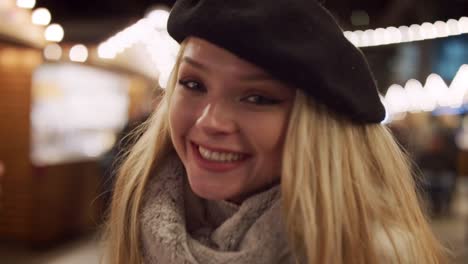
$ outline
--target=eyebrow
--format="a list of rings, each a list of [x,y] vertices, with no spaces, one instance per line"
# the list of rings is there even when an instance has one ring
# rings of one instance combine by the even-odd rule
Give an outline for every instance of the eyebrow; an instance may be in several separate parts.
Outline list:
[[[182,59],[182,61],[187,63],[194,67],[201,69],[205,71],[209,71],[209,68],[205,65],[189,57],[185,56]]]
[[[247,75],[243,75],[238,78],[242,81],[252,81],[250,82],[259,81],[270,81],[274,79],[267,73],[254,73],[256,74]],[[197,61],[187,56],[182,57],[182,61],[187,63],[194,67],[208,72],[210,71],[209,67],[200,62]]]

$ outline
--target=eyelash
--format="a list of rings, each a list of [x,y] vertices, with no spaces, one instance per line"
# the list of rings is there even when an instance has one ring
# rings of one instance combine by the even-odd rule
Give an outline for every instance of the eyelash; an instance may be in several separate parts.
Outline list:
[[[248,101],[246,102],[251,103],[257,105],[275,105],[280,103],[282,101],[275,99],[270,98],[260,95],[250,95],[246,97],[242,100]],[[257,99],[254,101],[250,101],[248,100],[252,98],[253,98]]]
[[[185,88],[192,91],[202,92],[206,90],[205,89],[199,82],[191,80],[179,80],[179,84],[181,85]],[[196,84],[197,87],[191,87],[190,84]]]
[[[281,100],[274,99],[272,98],[257,94],[251,94],[253,95],[246,96],[241,99],[241,100],[250,104],[259,105],[275,105],[281,103]],[[185,88],[185,89],[196,92],[205,92],[206,90],[204,86],[202,84],[197,81],[189,80],[180,80],[177,82]],[[194,84],[198,87],[191,87],[191,84]],[[251,99],[253,98],[254,100]]]

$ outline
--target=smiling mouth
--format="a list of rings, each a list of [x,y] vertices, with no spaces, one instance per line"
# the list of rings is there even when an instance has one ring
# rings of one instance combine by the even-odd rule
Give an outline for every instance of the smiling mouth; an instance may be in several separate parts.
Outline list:
[[[213,150],[196,144],[194,144],[195,149],[197,150],[201,157],[205,160],[213,162],[226,163],[231,163],[241,161],[245,159],[246,159],[247,155],[240,153],[236,152],[218,151]]]

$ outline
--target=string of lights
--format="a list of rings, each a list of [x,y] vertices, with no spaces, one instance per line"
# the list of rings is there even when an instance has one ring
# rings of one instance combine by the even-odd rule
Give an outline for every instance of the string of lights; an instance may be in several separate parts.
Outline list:
[[[52,16],[50,12],[47,8],[42,7],[34,9],[36,5],[36,0],[16,0],[16,7],[23,9],[30,10],[35,9],[31,13],[31,22],[33,25],[46,27],[44,31],[44,39],[49,42],[61,42],[64,37],[64,31],[62,27],[58,24],[54,23],[55,24],[50,24],[51,20],[52,20]]]
[[[468,63],[461,66],[449,87],[439,75],[433,73],[427,77],[424,85],[419,81],[415,79],[411,79],[407,81],[404,87],[398,84],[394,84],[390,86],[382,100],[387,111],[388,121],[399,115],[409,112],[431,112],[439,108],[459,108],[468,101]]]
[[[146,17],[141,19],[136,23],[119,32],[102,43],[98,47],[98,56],[102,59],[114,59],[117,55],[138,44],[143,44],[156,67],[159,73],[159,83],[161,87],[165,87],[169,75],[179,48],[179,44],[171,38],[167,32],[167,22],[169,15],[168,10],[156,9],[149,13]]]
[[[143,44],[159,72],[160,84],[163,88],[168,77],[178,49],[178,44],[170,38],[167,32],[166,25],[169,13],[165,10],[158,9],[151,12],[134,24],[124,29],[100,44],[97,49],[97,54],[100,59],[107,60],[113,60],[120,54],[138,44]],[[419,81],[412,79],[403,86],[395,84],[391,86],[386,94],[382,99],[390,116],[405,112],[432,111],[438,107],[459,107],[467,90],[460,84],[468,82],[468,65],[463,65],[449,88],[438,74],[431,74],[427,79],[424,85]],[[416,25],[360,30],[343,32],[349,41],[358,47],[366,47],[402,43],[453,36],[468,33],[468,17],[462,17],[458,19],[450,19],[446,22],[438,21],[431,23],[427,22],[420,25]],[[86,62],[88,55],[88,50],[84,45],[78,44],[70,49],[69,56],[71,61],[80,62]],[[37,25],[49,25],[51,18],[50,12],[44,8],[37,8],[32,15],[32,22]],[[59,25],[51,24],[45,31],[46,39],[51,42],[60,42],[63,37],[63,30]],[[59,60],[62,55],[62,48],[57,43],[50,43],[44,50],[44,57],[49,60]],[[16,5],[32,9],[34,0],[18,0]]]
[[[426,22],[421,25],[415,24],[408,26],[392,27],[353,31],[345,31],[344,34],[347,39],[357,47],[367,47],[402,43],[441,38],[468,33],[468,17],[462,17],[459,19],[450,19],[445,22],[441,21],[437,21],[433,23]]]

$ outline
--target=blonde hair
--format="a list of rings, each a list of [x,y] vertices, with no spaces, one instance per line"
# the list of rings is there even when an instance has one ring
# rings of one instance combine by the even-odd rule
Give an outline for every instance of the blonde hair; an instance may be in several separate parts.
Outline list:
[[[173,148],[170,136],[170,129],[168,117],[168,113],[173,90],[176,84],[177,73],[180,63],[180,57],[186,44],[182,44],[179,55],[170,78],[166,92],[163,94],[158,106],[150,118],[135,131],[132,137],[138,139],[130,151],[124,154],[124,161],[120,167],[114,189],[110,208],[110,212],[106,230],[104,234],[104,244],[106,251],[104,255],[104,261],[107,263],[117,264],[142,263],[140,248],[139,226],[138,222],[140,207],[146,184],[151,173],[157,166],[163,162],[166,156]]]
[[[284,148],[283,161],[282,188],[284,216],[287,226],[292,252],[297,256],[306,258],[306,263],[382,263],[381,256],[397,263],[445,263],[443,248],[433,236],[419,206],[406,160],[386,128],[380,125],[357,125],[333,116],[323,107],[313,104],[302,92],[297,91]],[[105,258],[110,264],[142,263],[139,224],[139,211],[148,178],[173,148],[171,141],[168,114],[172,93],[175,88],[180,59],[186,44],[182,44],[178,58],[165,93],[158,108],[148,122],[139,130],[142,134],[123,162],[115,185],[105,240],[107,251]],[[404,246],[400,245],[402,237]]]
[[[426,263],[447,263],[445,250],[434,237],[419,204],[415,190],[416,188],[407,159],[387,128],[379,124],[359,125],[329,113],[325,107],[311,102],[302,92],[298,90],[285,143],[283,158],[282,183],[283,207],[292,246],[308,259],[307,263]]]

